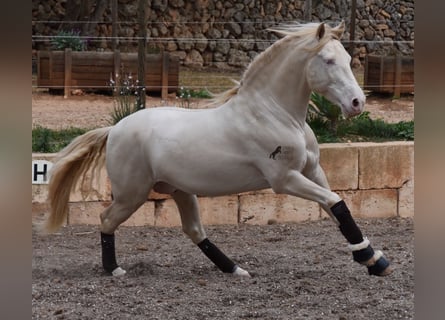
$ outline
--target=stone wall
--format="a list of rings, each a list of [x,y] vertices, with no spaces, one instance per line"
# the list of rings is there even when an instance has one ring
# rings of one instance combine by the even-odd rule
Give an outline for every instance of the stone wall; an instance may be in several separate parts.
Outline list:
[[[414,217],[414,142],[388,142],[378,143],[320,144],[321,164],[325,171],[331,187],[345,200],[354,216],[362,218]],[[249,223],[258,224],[300,222],[328,217],[317,203],[286,195],[278,195],[267,189],[260,191],[229,195],[221,197],[198,197],[203,224],[209,225]],[[104,170],[101,184],[96,183],[90,196],[84,202],[79,192],[71,195],[67,224],[100,224],[99,214],[111,203],[111,190]],[[149,225],[154,226],[180,226],[179,214],[174,202],[169,196],[151,192],[145,204],[123,224],[133,226]],[[32,214],[34,220],[47,211],[45,200],[47,196],[47,184],[32,184]],[[46,160],[51,161],[55,154],[33,154],[33,160]]]
[[[266,48],[276,40],[275,36],[265,30],[282,22],[296,21],[303,22],[304,1],[288,0],[273,1],[259,0],[197,0],[193,1],[175,0],[147,0],[148,6],[147,14],[148,22],[147,28],[150,50],[166,50],[180,57],[181,64],[193,66],[245,67],[254,56]],[[354,65],[360,65],[367,53],[388,54],[399,52],[405,55],[412,55],[414,47],[414,0],[396,0],[392,1],[374,0],[357,0],[356,39],[354,54]],[[32,36],[52,36],[64,25],[56,22],[64,20],[66,0],[37,0],[32,2]],[[133,37],[137,35],[137,0],[118,0],[119,12],[119,49],[123,51],[136,51],[137,42]],[[350,0],[313,0],[312,21],[326,21],[335,24],[344,19],[349,30],[350,13]],[[105,37],[111,37],[111,12],[107,8],[103,17],[104,22],[97,25],[95,34],[90,34],[89,50],[111,50],[111,41]],[[44,49],[49,47],[49,39],[33,39],[33,49]],[[346,32],[343,40],[349,40],[349,33]]]

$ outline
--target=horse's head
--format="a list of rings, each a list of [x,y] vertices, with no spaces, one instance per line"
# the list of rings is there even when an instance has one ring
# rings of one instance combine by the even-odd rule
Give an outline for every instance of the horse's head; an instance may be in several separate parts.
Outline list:
[[[365,102],[365,96],[357,82],[352,72],[350,65],[351,58],[339,40],[344,32],[344,21],[338,27],[331,28],[323,23],[320,24],[316,32],[316,37],[319,44],[317,48],[317,52],[310,60],[307,66],[307,79],[310,89],[324,96],[332,102],[340,107],[345,117],[355,116],[359,114],[363,111]]]

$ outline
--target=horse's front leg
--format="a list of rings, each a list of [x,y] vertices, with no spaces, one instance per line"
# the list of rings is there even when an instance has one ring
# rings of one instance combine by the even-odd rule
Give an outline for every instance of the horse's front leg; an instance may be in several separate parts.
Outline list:
[[[331,191],[324,173],[320,166],[312,173],[311,181],[301,173],[296,171],[290,171],[286,176],[285,180],[271,185],[275,192],[289,194],[318,202],[322,207],[337,223],[341,232],[349,243],[349,247],[355,261],[367,266],[369,275],[386,276],[393,270],[389,267],[389,263],[385,258],[380,250],[374,251],[368,239],[364,238],[360,229],[355,222],[345,202],[335,193]]]
[[[184,192],[180,190],[176,190],[171,194],[177,206],[180,213],[183,232],[189,236],[189,237],[216,266],[225,273],[231,273],[240,276],[246,276],[250,277],[249,273],[237,265],[229,258],[215,245],[208,239],[200,220],[197,198],[196,196]]]

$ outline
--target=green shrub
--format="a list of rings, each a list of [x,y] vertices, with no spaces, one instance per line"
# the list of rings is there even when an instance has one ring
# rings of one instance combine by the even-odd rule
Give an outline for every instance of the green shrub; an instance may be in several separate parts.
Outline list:
[[[398,123],[387,123],[381,119],[376,119],[374,120],[369,117],[369,112],[363,112],[362,114],[345,122],[345,127],[342,131],[347,133],[370,138],[377,140],[381,139],[384,140],[414,140],[414,121],[404,122],[402,121]]]
[[[357,116],[349,119],[344,119],[341,113],[341,109],[322,96],[316,93],[312,93],[310,102],[308,108],[307,121],[316,135],[319,143],[354,141],[382,141],[405,140],[414,140],[414,121],[403,121],[396,123],[387,123],[380,119],[373,120],[369,116],[369,112],[364,112]]]
[[[35,152],[48,153],[52,152],[51,140],[51,130],[46,128],[41,127],[37,127],[32,130],[32,151]]]
[[[136,98],[131,96],[117,96],[115,100],[113,109],[110,115],[111,119],[110,119],[109,123],[113,125],[117,124],[119,121],[131,114],[139,110],[138,106],[137,108]]]
[[[396,123],[387,123],[380,119],[373,120],[369,116],[369,112],[364,112],[356,117],[348,119],[343,119],[339,121],[336,134],[333,134],[330,128],[330,124],[325,120],[318,117],[312,118],[307,121],[316,135],[319,143],[336,142],[343,142],[350,141],[354,142],[363,141],[381,141],[414,140],[414,121],[403,121]]]
[[[397,134],[401,139],[406,140],[414,140],[414,121],[407,121],[409,122],[403,121],[401,121],[395,124]]]
[[[54,130],[46,128],[39,126],[37,126],[32,129],[32,152],[51,153],[59,151],[67,145],[76,137],[88,131],[88,129],[72,128],[65,129],[59,130]]]
[[[127,116],[142,109],[138,105],[137,93],[138,89],[138,80],[133,79],[132,74],[125,74],[121,77],[118,75],[116,75],[116,80],[111,79],[109,84],[115,96],[114,106],[111,115],[110,124],[114,125]]]
[[[83,40],[80,35],[80,31],[73,31],[75,30],[68,31],[60,30],[56,36],[52,37],[51,41],[51,45],[54,50],[64,50],[68,47],[74,51],[83,51],[87,49],[86,41]]]
[[[338,124],[342,117],[342,113],[340,107],[334,104],[323,96],[317,93],[313,92],[311,93],[310,102],[308,108],[308,117],[313,119],[314,118],[322,118],[326,119],[326,123],[331,134],[336,135],[337,131]]]
[[[202,89],[195,91],[195,90],[182,87],[180,87],[180,88],[177,92],[177,98],[180,99],[180,107],[187,108],[191,107],[190,106],[190,99],[193,98],[209,99],[212,98],[212,94],[207,90],[206,89]]]

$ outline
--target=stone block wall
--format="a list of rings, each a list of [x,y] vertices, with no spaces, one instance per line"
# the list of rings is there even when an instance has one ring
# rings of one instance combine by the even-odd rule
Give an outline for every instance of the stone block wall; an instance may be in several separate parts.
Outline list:
[[[413,217],[414,213],[414,142],[388,142],[384,143],[375,143],[325,144],[320,145],[321,157],[321,164],[325,171],[331,187],[345,200],[354,216],[362,218]],[[290,223],[321,219],[328,217],[317,203],[286,195],[277,195],[271,189],[230,195],[219,197],[198,197],[203,225],[208,225],[248,223],[253,224]],[[95,183],[93,193],[83,202],[79,193],[74,193],[70,200],[70,209],[67,224],[100,224],[99,215],[111,202],[111,191],[105,172],[102,172],[102,183]],[[123,224],[129,226],[180,226],[180,217],[174,201],[168,196],[151,192],[145,204]],[[45,202],[47,194],[47,184],[33,185],[32,214],[33,219],[38,219],[48,211]],[[33,160],[51,160],[55,154],[33,154]]]
[[[294,21],[303,22],[304,1],[290,0],[271,1],[261,0],[198,0],[194,1],[174,0],[147,0],[147,26],[149,50],[165,50],[179,57],[182,64],[194,67],[209,66],[224,67],[244,67],[258,54],[274,42],[277,38],[265,29],[281,23]],[[356,14],[356,40],[354,52],[354,65],[359,66],[363,61],[366,54],[392,54],[399,52],[404,55],[412,55],[414,48],[414,0],[396,0],[392,1],[372,0],[358,0]],[[59,29],[67,25],[63,23],[65,14],[66,0],[32,1],[32,36],[50,36],[56,34]],[[137,0],[119,0],[119,50],[137,52],[137,42],[134,38],[137,34]],[[313,0],[312,21],[325,21],[336,24],[344,19],[348,28],[343,40],[349,40],[349,26],[351,11],[349,0]],[[111,13],[108,7],[93,33],[85,36],[96,37],[88,43],[89,50],[111,50]],[[35,38],[32,45],[34,50],[49,49],[50,38],[39,39]]]

